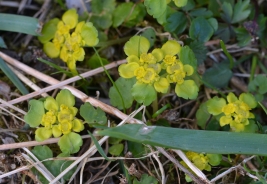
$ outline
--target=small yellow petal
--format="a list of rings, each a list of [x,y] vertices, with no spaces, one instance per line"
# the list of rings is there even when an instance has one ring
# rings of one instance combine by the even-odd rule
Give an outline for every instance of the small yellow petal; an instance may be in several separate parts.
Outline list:
[[[135,62],[133,62],[129,63],[120,65],[118,71],[119,69],[119,73],[121,77],[126,78],[130,78],[134,77],[134,72],[139,66],[139,64]]]
[[[157,92],[166,93],[167,93],[167,92],[169,88],[170,84],[166,78],[162,78],[162,77],[159,79],[160,80],[154,83],[154,87]]]
[[[56,58],[58,57],[60,52],[58,48],[51,42],[48,42],[44,44],[43,49],[47,56],[51,58]]]
[[[76,25],[78,21],[78,15],[76,9],[70,9],[64,13],[62,17],[62,19],[65,24],[70,26],[70,29],[73,29]]]
[[[222,116],[220,119],[220,126],[224,126],[231,123],[233,121],[231,116]]]
[[[184,65],[183,68],[186,73],[187,76],[191,76],[194,72],[194,68],[190,65]]]

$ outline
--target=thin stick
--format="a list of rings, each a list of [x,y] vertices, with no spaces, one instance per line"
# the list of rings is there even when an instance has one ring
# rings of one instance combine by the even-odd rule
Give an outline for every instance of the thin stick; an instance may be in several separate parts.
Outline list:
[[[93,106],[101,108],[101,109],[110,114],[112,114],[121,119],[125,119],[129,117],[128,116],[122,112],[117,109],[102,102],[98,100],[88,96],[82,92],[70,86],[63,86],[65,85],[78,80],[81,78],[78,76],[76,76],[61,82],[32,68],[5,54],[1,52],[0,53],[0,57],[2,57],[5,61],[14,66],[41,80],[50,84],[53,85],[48,87],[36,92],[23,96],[24,100],[29,98],[35,95],[47,92],[47,90],[51,90],[55,89],[59,87],[61,88],[68,89],[72,92],[73,95],[80,99],[84,102],[88,102],[92,104]],[[96,74],[104,71],[105,70],[102,67],[98,68],[82,74],[80,76],[85,78]],[[122,60],[120,61],[114,62],[105,66],[106,69],[110,69],[114,67],[126,62],[126,60]],[[131,123],[140,123],[140,121],[133,118],[132,118],[128,121]],[[14,101],[9,101],[10,104],[14,103]],[[16,103],[18,103],[18,100],[16,100]]]
[[[40,142],[34,141],[23,142],[19,143],[5,144],[0,145],[0,151],[5,150],[15,149],[20,148],[27,147],[31,147],[39,145],[43,145],[57,143],[59,140],[59,138],[52,138],[48,139],[44,141]],[[87,135],[80,136],[84,139],[89,138],[91,137],[88,135]]]

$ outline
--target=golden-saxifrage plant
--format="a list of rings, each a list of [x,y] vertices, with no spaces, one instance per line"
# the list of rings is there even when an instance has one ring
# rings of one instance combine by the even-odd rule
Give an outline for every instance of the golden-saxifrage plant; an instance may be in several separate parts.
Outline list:
[[[78,22],[78,15],[75,9],[71,9],[63,13],[62,20],[55,18],[47,22],[44,26],[42,30],[42,35],[38,37],[39,41],[44,44],[43,50],[49,57],[54,58],[60,57],[67,65],[71,72],[75,75],[77,75],[76,65],[76,61],[83,61],[85,54],[83,47],[88,46],[92,47],[98,44],[99,41],[98,36],[98,32],[91,22],[86,22],[84,21]]]
[[[74,107],[75,101],[74,97],[68,89],[64,89],[57,95],[55,99],[49,96],[44,99],[36,100],[32,100],[29,102],[30,108],[28,112],[24,118],[26,123],[32,127],[37,128],[35,132],[35,141],[43,141],[53,136],[56,137],[60,137],[59,142],[58,141],[61,151],[69,154],[78,152],[81,145],[82,145],[82,141],[81,136],[77,133],[84,129],[83,121],[75,117],[78,111],[77,107]]]
[[[166,93],[169,91],[171,84],[175,84],[175,93],[180,97],[187,99],[195,99],[198,94],[198,87],[194,80],[189,77],[195,73],[196,60],[191,49],[187,46],[183,47],[175,40],[168,40],[161,48],[157,48],[150,52],[149,53],[150,43],[146,38],[141,36],[134,36],[125,44],[124,49],[125,53],[128,57],[126,59],[128,63],[120,65],[119,70],[120,76],[127,79],[135,78],[136,82],[133,86],[131,91],[134,99],[141,103],[148,105],[156,99],[156,92]],[[150,96],[151,100],[145,99],[144,90],[146,90],[147,95]]]

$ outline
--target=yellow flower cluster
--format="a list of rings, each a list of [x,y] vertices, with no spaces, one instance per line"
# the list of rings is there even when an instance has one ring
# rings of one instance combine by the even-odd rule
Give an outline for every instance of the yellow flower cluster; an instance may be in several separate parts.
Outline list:
[[[202,170],[211,171],[211,166],[209,164],[209,158],[206,154],[198,153],[189,151],[185,153],[187,154],[186,155],[189,160],[199,169]],[[185,165],[185,163],[183,163],[181,164]]]
[[[55,137],[59,137],[63,134],[67,134],[73,131],[75,132],[79,132],[83,130],[84,126],[81,120],[75,117],[78,111],[77,107],[73,107],[74,103],[74,99],[69,100],[71,99],[69,98],[74,98],[71,93],[67,90],[62,90],[58,97],[62,96],[60,100],[60,98],[55,99],[51,97],[47,97],[45,101],[44,102],[44,108],[47,112],[46,113],[42,115],[41,122],[42,127],[37,128],[35,137],[37,141],[41,141],[45,140],[49,138],[53,135]],[[63,104],[61,99],[65,97],[70,99],[65,101],[67,102]]]
[[[243,93],[237,98],[233,93],[229,93],[227,97],[227,100],[228,104],[224,99],[216,97],[215,97],[211,99],[207,102],[208,112],[214,115],[221,115],[220,120],[220,126],[230,125],[230,127],[233,131],[238,132],[242,132],[249,123],[249,119],[253,119],[254,118],[254,114],[250,112],[250,110],[256,107],[257,103],[255,99],[251,94],[247,93]]]
[[[54,58],[59,57],[65,62],[66,62],[69,68],[73,74],[77,74],[76,67],[76,61],[84,61],[85,52],[83,48],[85,46],[93,46],[97,45],[99,41],[98,38],[98,33],[96,29],[91,22],[86,22],[84,21],[78,22],[78,15],[75,9],[71,9],[63,13],[62,20],[54,19],[47,23],[47,25],[42,33],[43,37],[41,36],[39,40],[44,44],[44,51],[49,57]],[[47,28],[47,27],[55,25],[55,29]],[[52,38],[52,41],[49,40]]]
[[[181,48],[180,44],[176,41],[172,40],[167,41],[161,48],[156,48],[150,53],[148,52],[150,45],[148,40],[144,37],[133,36],[126,44],[124,50],[127,56],[127,63],[120,65],[119,70],[119,74],[124,78],[131,78],[136,77],[137,83],[141,84],[152,85],[157,92],[166,93],[169,89],[171,83],[176,83],[175,91],[177,95],[186,99],[192,99],[196,98],[198,92],[198,88],[194,81],[189,79],[184,79],[188,76],[190,76],[194,73],[194,69],[191,65],[182,63],[182,61],[178,58]]]

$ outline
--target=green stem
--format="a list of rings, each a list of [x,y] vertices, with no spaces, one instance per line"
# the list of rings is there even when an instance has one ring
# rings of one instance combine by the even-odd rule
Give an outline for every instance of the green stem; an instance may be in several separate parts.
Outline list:
[[[249,81],[251,82],[254,78],[256,68],[258,61],[257,63],[258,60],[256,55],[254,55],[252,59],[252,63],[250,76]]]
[[[234,62],[232,57],[227,50],[225,45],[223,41],[221,40],[220,39],[220,44],[223,51],[227,57],[230,62],[229,68],[232,69],[234,65]]]
[[[104,70],[109,79],[110,80],[117,91],[122,101],[123,108],[124,114],[126,111],[125,104],[122,96],[116,84],[113,80],[104,66],[102,60],[97,51],[94,46],[93,48],[100,62],[102,67],[103,67]]]

